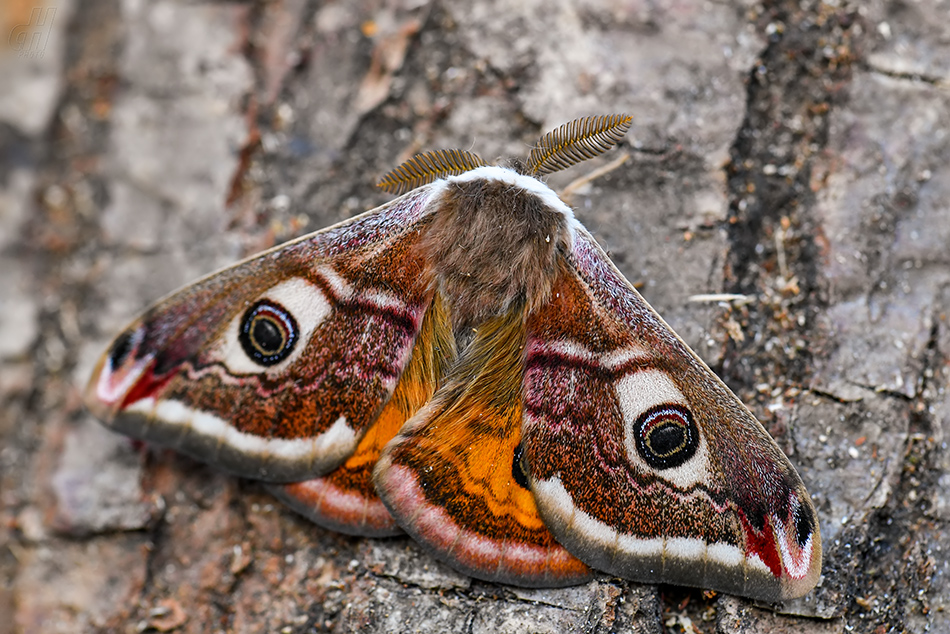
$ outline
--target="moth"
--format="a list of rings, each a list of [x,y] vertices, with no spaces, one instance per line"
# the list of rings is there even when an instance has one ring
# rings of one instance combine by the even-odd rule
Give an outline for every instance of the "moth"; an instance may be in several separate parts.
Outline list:
[[[578,119],[543,136],[524,163],[511,168],[488,165],[469,151],[447,150],[417,155],[385,177],[380,185],[402,196],[364,214],[264,252],[189,285],[154,305],[117,336],[99,362],[85,391],[88,408],[110,428],[149,443],[170,447],[237,475],[270,483],[273,494],[318,524],[355,535],[384,536],[405,531],[437,558],[476,578],[518,586],[551,587],[582,583],[597,570],[640,582],[699,586],[769,602],[802,596],[817,583],[821,565],[820,531],[812,502],[793,466],[753,415],[633,288],[565,203],[539,178],[599,154],[618,144],[632,122],[625,114]]]

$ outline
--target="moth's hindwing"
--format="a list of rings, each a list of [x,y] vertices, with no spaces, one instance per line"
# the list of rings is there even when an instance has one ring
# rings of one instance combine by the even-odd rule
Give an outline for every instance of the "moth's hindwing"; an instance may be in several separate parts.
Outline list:
[[[487,580],[524,586],[546,587],[575,584],[590,578],[590,570],[556,542],[540,518],[523,470],[520,450],[522,410],[520,391],[524,337],[524,310],[515,310],[483,323],[438,392],[387,447],[377,465],[375,479],[378,492],[403,529],[437,557],[469,575]]]
[[[705,587],[767,601],[788,599],[802,595],[814,586],[820,573],[821,547],[815,511],[799,476],[767,432],[720,380],[697,358],[621,276],[586,231],[578,231],[572,253],[555,282],[551,300],[528,317],[524,385],[525,413],[524,450],[529,479],[545,523],[567,549],[590,566],[633,580]]]
[[[269,490],[279,499],[318,525],[349,534],[365,536],[383,536],[401,533],[400,529],[376,493],[372,478],[373,470],[385,445],[395,436],[409,418],[431,399],[449,365],[455,358],[455,344],[449,317],[440,296],[436,296],[426,314],[409,362],[384,410],[364,435],[354,453],[339,467],[323,477],[296,483],[269,486]]]
[[[119,335],[97,367],[86,391],[87,406],[102,420],[122,433],[181,451],[239,475],[269,481],[297,481],[328,473],[352,454],[362,436],[387,403],[407,362],[432,295],[426,259],[415,247],[429,219],[426,204],[431,192],[425,188],[359,217],[279,247],[210,276],[174,294],[152,308]]]

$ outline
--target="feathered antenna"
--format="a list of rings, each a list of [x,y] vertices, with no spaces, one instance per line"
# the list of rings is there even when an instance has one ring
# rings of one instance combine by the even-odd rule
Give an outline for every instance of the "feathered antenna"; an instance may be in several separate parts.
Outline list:
[[[383,190],[396,195],[401,195],[444,176],[460,174],[487,165],[478,155],[464,150],[451,149],[433,151],[417,154],[382,177],[376,185]]]
[[[561,170],[599,155],[617,145],[632,125],[632,117],[624,114],[614,114],[578,119],[557,128],[541,137],[527,159],[525,173],[538,176]],[[397,196],[446,176],[456,175],[487,165],[478,155],[464,150],[448,149],[427,152],[415,155],[382,177],[376,186]]]
[[[527,159],[526,167],[528,174],[541,175],[564,169],[583,161],[597,156],[613,147],[620,142],[632,124],[632,116],[623,114],[595,116],[575,120],[559,127],[541,137]]]

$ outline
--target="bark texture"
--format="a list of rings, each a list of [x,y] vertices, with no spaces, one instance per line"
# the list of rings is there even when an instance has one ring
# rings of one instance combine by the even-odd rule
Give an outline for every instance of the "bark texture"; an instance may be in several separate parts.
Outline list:
[[[13,0],[0,4],[0,398],[0,620],[0,634],[43,632],[827,632],[950,631],[950,322],[950,42],[946,32],[947,0],[793,1],[460,0],[52,2]],[[824,578],[815,592],[774,612],[739,599],[676,588],[637,585],[603,577],[575,589],[528,591],[471,581],[429,558],[407,539],[354,539],[319,529],[278,505],[257,484],[235,480],[168,452],[145,452],[102,428],[80,407],[79,391],[107,340],[148,303],[218,266],[375,206],[389,198],[372,187],[377,178],[419,150],[458,147],[491,157],[523,157],[540,134],[575,117],[614,112],[635,116],[626,146],[632,160],[574,194],[573,207],[645,297],[754,410],[796,465],[817,504],[825,548]],[[692,294],[744,293],[746,302],[690,303]],[[592,161],[550,180],[556,188],[598,166]],[[23,25],[46,35],[37,46],[15,37]],[[56,9],[39,25],[36,8]]]

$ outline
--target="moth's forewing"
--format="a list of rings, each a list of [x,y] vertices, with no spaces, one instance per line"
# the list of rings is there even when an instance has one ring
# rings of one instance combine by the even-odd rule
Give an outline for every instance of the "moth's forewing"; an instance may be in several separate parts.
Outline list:
[[[769,601],[800,597],[817,583],[821,565],[821,547],[815,510],[796,471],[761,425],[731,392],[669,328],[613,266],[586,231],[581,231],[555,285],[551,301],[529,316],[524,388],[525,408],[524,445],[530,480],[543,518],[558,540],[590,566],[630,579],[704,587]]]
[[[326,474],[349,457],[388,401],[409,358],[432,295],[426,260],[414,247],[429,220],[425,210],[430,190],[422,189],[349,221],[284,245],[202,279],[159,302],[119,335],[97,366],[86,392],[87,406],[107,425],[130,436],[176,449],[239,475],[269,481],[295,481]]]

